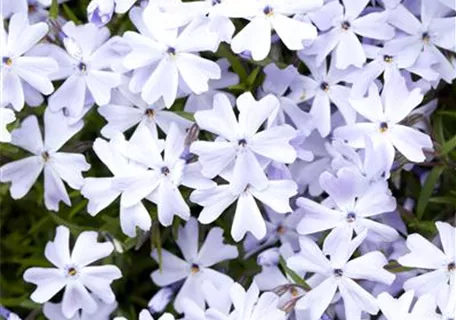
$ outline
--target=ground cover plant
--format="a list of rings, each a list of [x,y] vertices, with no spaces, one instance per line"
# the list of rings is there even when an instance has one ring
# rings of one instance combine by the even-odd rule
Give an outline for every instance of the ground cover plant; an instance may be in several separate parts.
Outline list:
[[[454,319],[456,311],[456,81],[456,6],[453,0],[79,0],[2,0],[0,130],[0,319],[74,319],[297,320],[376,319],[397,320]]]

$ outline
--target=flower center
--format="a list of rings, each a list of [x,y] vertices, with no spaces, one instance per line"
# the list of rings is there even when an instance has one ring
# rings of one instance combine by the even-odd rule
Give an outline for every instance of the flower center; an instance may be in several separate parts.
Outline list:
[[[347,214],[346,218],[347,222],[351,222],[350,223],[355,221],[356,219],[356,214],[352,212],[351,212]]]
[[[294,287],[291,287],[290,290],[290,292],[293,297],[297,297],[299,295],[299,291]]]
[[[344,276],[343,275],[343,270],[341,269],[334,269],[333,271],[335,276],[338,277]]]
[[[387,122],[381,122],[379,125],[379,131],[382,133],[386,132],[388,130],[388,126]]]
[[[82,72],[86,72],[87,70],[87,66],[84,62],[80,62],[78,65],[78,69]]]
[[[9,57],[3,57],[2,59],[2,63],[8,66],[11,66],[13,64],[13,60]]]
[[[429,43],[431,38],[428,32],[424,32],[422,35],[422,41],[427,44],[428,43]]]
[[[268,5],[264,7],[263,11],[266,16],[272,16],[274,13],[273,8],[270,6]]]
[[[348,21],[343,21],[341,24],[341,28],[344,30],[348,30],[351,26],[350,22]]]
[[[320,89],[326,92],[330,91],[329,90],[329,84],[326,82],[322,82],[320,85]]]
[[[214,6],[218,4],[221,4],[222,0],[212,0],[212,5]]]
[[[152,118],[154,117],[155,113],[156,112],[152,109],[146,109],[145,114],[147,117]]]
[[[170,169],[167,167],[165,166],[161,168],[161,173],[166,176],[170,173]]]
[[[167,49],[167,53],[172,56],[176,55],[176,49],[174,47],[170,47]]]
[[[191,269],[192,274],[195,274],[199,272],[200,270],[199,266],[196,264],[192,264]]]
[[[74,278],[78,276],[79,275],[78,271],[76,267],[71,265],[72,266],[66,266],[65,268],[66,272],[66,276],[69,278]]]
[[[246,146],[247,142],[245,139],[241,139],[239,140],[238,141],[238,145],[244,147]]]
[[[30,4],[28,7],[28,11],[29,13],[33,13],[37,11],[37,7],[36,4]]]
[[[42,155],[42,158],[45,162],[49,160],[50,158],[50,156],[48,152],[47,151],[43,151],[45,152],[42,152],[41,157]]]
[[[384,59],[385,62],[389,63],[393,62],[393,57],[388,55],[384,55],[383,59]]]
[[[281,235],[285,234],[286,230],[286,229],[287,228],[282,225],[280,225],[276,230],[276,232],[280,235]]]
[[[456,270],[456,266],[455,262],[450,262],[452,263],[449,263],[447,267],[449,272],[454,272]]]

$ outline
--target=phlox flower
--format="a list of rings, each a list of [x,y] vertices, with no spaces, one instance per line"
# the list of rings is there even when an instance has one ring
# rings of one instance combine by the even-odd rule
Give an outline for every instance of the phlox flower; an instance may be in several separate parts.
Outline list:
[[[316,63],[321,64],[328,55],[334,50],[335,66],[339,69],[345,69],[350,66],[362,67],[366,60],[366,56],[361,43],[357,35],[367,38],[382,40],[392,39],[394,36],[394,28],[387,23],[388,16],[388,12],[374,12],[361,15],[370,0],[343,0],[341,5],[338,1],[331,1],[318,11],[310,16],[311,19],[321,31],[330,30],[319,35],[307,52],[316,55]]]
[[[62,303],[56,303],[48,302],[44,304],[43,308],[43,312],[46,317],[50,320],[62,320],[66,319],[73,320],[89,320],[93,319],[102,320],[109,320],[112,312],[116,309],[118,305],[116,301],[112,303],[105,303],[97,297],[92,295],[92,296],[98,305],[98,310],[94,313],[89,313],[82,311],[76,312],[74,316],[70,318],[68,318],[63,314],[62,309]]]
[[[279,69],[274,62],[264,67],[265,79],[261,88],[260,86],[260,92],[261,96],[265,96],[269,94],[275,95],[278,99],[280,103],[279,107],[274,110],[268,118],[267,125],[268,127],[290,123],[299,131],[305,132],[306,135],[311,130],[312,126],[310,125],[312,118],[308,113],[303,111],[297,104],[300,100],[295,97],[292,93],[288,93],[288,91],[292,91],[293,85],[299,79],[299,73],[294,66],[289,66],[284,69]]]
[[[193,191],[190,197],[191,201],[204,207],[199,216],[198,220],[204,224],[209,224],[216,220],[232,203],[237,202],[231,229],[231,235],[235,241],[240,241],[248,230],[259,240],[266,236],[267,229],[265,221],[255,200],[256,199],[268,206],[275,211],[279,213],[286,213],[291,212],[291,208],[289,204],[289,199],[297,193],[297,185],[291,180],[270,180],[265,188],[257,189],[253,186],[249,185],[238,193],[234,193],[231,184],[227,184],[219,185],[214,188],[210,188]],[[224,178],[229,181],[231,180],[226,176]]]
[[[393,78],[385,84],[380,97],[376,84],[369,87],[369,94],[367,98],[351,98],[350,102],[355,110],[370,122],[361,122],[350,125],[339,127],[334,130],[334,137],[346,140],[351,147],[360,148],[365,147],[365,138],[366,136],[373,141],[374,148],[381,144],[385,153],[387,168],[391,168],[395,154],[395,148],[404,156],[409,160],[413,162],[421,162],[425,160],[423,149],[431,150],[433,146],[432,142],[429,136],[419,131],[399,123],[408,116],[415,107],[421,103],[423,96],[419,89],[415,89],[411,91],[407,89],[404,78],[399,76]]]
[[[425,295],[419,298],[410,312],[410,308],[414,297],[414,290],[408,290],[397,299],[395,299],[385,292],[383,292],[377,297],[380,310],[387,320],[436,320],[441,318],[435,313],[436,305],[431,295]]]
[[[422,236],[418,234],[408,235],[406,244],[410,252],[399,258],[398,262],[404,266],[425,269],[430,271],[408,280],[404,283],[404,290],[414,290],[417,296],[422,296],[429,293],[435,300],[439,306],[445,306],[446,303],[452,303],[456,289],[456,232],[454,227],[447,223],[441,222],[436,222],[443,251],[427,240]]]
[[[89,22],[94,24],[99,27],[105,26],[111,19],[114,12],[115,0],[92,0],[87,7],[87,17]],[[134,2],[134,0],[130,2]]]
[[[349,168],[357,172],[370,182],[384,181],[388,178],[390,173],[386,163],[387,159],[384,155],[385,153],[381,145],[374,149],[374,147],[371,140],[366,138],[365,141],[365,149],[356,150],[340,140],[335,139],[332,144],[333,149],[337,151],[334,155],[331,164],[333,170],[338,171],[343,168]]]
[[[233,305],[234,310],[228,315],[223,314],[212,309],[209,309],[210,319],[219,320],[242,320],[246,319],[253,320],[260,320],[264,319],[273,320],[286,320],[286,313],[278,307],[279,298],[275,293],[269,292],[265,292],[260,295],[260,292],[256,283],[253,282],[247,291],[238,283],[233,283],[230,289],[230,295]]]
[[[359,234],[365,230],[369,230],[369,234],[373,233],[385,241],[392,242],[398,237],[397,231],[391,227],[383,224],[371,219],[372,217],[377,216],[383,213],[393,211],[396,207],[396,201],[387,187],[387,185],[384,181],[380,181],[372,183],[367,182],[363,177],[347,168],[343,168],[337,172],[337,177],[328,172],[324,172],[320,177],[319,181],[324,191],[328,193],[331,205],[324,205],[303,197],[297,199],[297,204],[303,213],[303,217],[296,230],[301,234],[307,235],[326,230],[331,229],[331,231],[326,238],[324,251],[327,252],[327,248],[334,248],[338,242],[342,241],[347,238],[351,238],[354,232]]]
[[[2,13],[3,18],[10,18],[14,14],[19,13],[23,13],[27,14],[30,21],[34,23],[42,21],[45,22],[49,14],[47,10],[52,4],[52,0],[3,0],[0,5],[0,9]],[[58,0],[59,4],[60,3],[67,0]]]
[[[230,65],[227,59],[221,59],[217,61],[217,63],[221,70],[221,78],[216,80],[209,80],[209,90],[201,94],[195,94],[190,92],[186,93],[184,91],[183,95],[188,95],[184,108],[184,111],[194,113],[200,110],[207,110],[213,108],[213,103],[215,95],[219,93],[223,93],[227,95],[233,106],[235,103],[235,96],[229,93],[222,90],[228,87],[233,86],[239,83],[239,76],[235,73],[229,71]]]
[[[411,61],[406,55],[406,51],[395,52],[391,51],[391,53],[384,48],[376,46],[364,44],[363,46],[367,58],[372,60],[351,75],[352,78],[353,86],[350,94],[355,97],[363,96],[368,90],[370,86],[382,73],[384,81],[387,82],[393,77],[400,76],[400,70],[404,69],[423,78],[428,81],[435,81],[439,79],[439,74],[432,68],[438,61],[429,54],[421,54],[415,61]]]
[[[116,87],[121,83],[121,78],[119,74],[110,70],[111,62],[118,56],[115,52],[111,50],[109,38],[110,34],[107,28],[97,28],[94,24],[76,25],[72,22],[68,22],[62,28],[61,39],[66,50],[56,46],[52,47],[51,53],[59,62],[60,70],[51,76],[56,80],[66,79],[49,99],[49,108],[54,112],[65,109],[69,116],[76,117],[81,116],[87,98],[93,98],[94,102],[99,105],[104,105],[110,102],[111,95],[111,90]]]
[[[60,200],[71,207],[71,202],[63,182],[64,180],[72,189],[80,189],[83,184],[83,177],[81,172],[89,170],[90,166],[86,161],[83,155],[79,154],[58,151],[71,137],[81,130],[83,126],[82,122],[71,125],[65,123],[60,114],[54,114],[47,109],[44,116],[44,141],[43,141],[37,118],[33,115],[29,116],[22,121],[21,126],[12,132],[12,144],[28,151],[34,155],[8,163],[0,167],[0,182],[11,182],[10,191],[12,199],[19,199],[26,195],[32,187],[43,170],[44,172],[44,202],[47,210],[58,211]]]
[[[159,146],[160,142],[155,139],[147,128],[141,127],[137,132],[135,139],[131,139],[126,150],[126,156],[130,159],[150,169],[141,176],[125,180],[124,202],[125,206],[130,206],[145,198],[157,204],[157,209],[158,219],[163,226],[171,226],[175,214],[176,215],[187,221],[190,216],[190,209],[178,188],[181,185],[196,189],[200,189],[211,188],[215,186],[214,182],[202,176],[200,172],[201,168],[198,162],[187,163],[185,156],[185,144],[186,136],[176,125],[172,124],[165,141],[164,150]],[[162,150],[163,150],[165,155],[161,156]]]
[[[230,245],[223,244],[223,229],[216,227],[211,229],[201,247],[199,247],[198,240],[198,223],[196,219],[190,218],[184,227],[179,227],[178,236],[176,241],[185,261],[166,250],[162,250],[161,255],[162,268],[153,272],[151,276],[154,283],[160,286],[166,286],[172,283],[185,279],[184,283],[174,301],[174,306],[179,313],[183,310],[185,298],[191,299],[201,307],[204,307],[205,299],[203,289],[203,284],[206,280],[210,282],[217,288],[224,288],[233,282],[230,277],[210,267],[222,261],[236,258],[238,255],[237,247]],[[159,259],[157,250],[152,251],[152,256],[158,263]]]
[[[119,94],[117,98],[115,94],[109,104],[99,107],[98,111],[108,122],[101,130],[101,134],[109,138],[113,136],[117,133],[122,133],[137,125],[140,126],[146,126],[151,132],[154,137],[158,137],[158,133],[157,126],[164,132],[167,133],[172,122],[179,127],[183,131],[187,129],[191,126],[191,122],[183,118],[172,112],[165,110],[165,106],[162,99],[152,104],[148,104],[141,98],[140,94],[135,94],[131,93],[126,85],[121,85],[117,90]]]
[[[202,174],[207,177],[212,178],[224,171],[232,171],[231,186],[235,195],[241,192],[249,185],[259,191],[267,187],[268,179],[265,174],[261,163],[272,160],[282,163],[292,163],[296,157],[296,151],[288,142],[296,136],[296,131],[289,125],[276,126],[262,131],[257,132],[270,114],[278,107],[279,102],[274,96],[269,95],[256,102],[251,93],[245,93],[237,98],[238,119],[236,119],[233,109],[227,97],[223,94],[217,94],[214,99],[214,107],[210,110],[198,111],[195,115],[196,122],[200,128],[220,136],[214,141],[196,141],[190,146],[190,151],[198,156],[202,167]]]
[[[360,320],[362,311],[375,315],[379,310],[376,299],[353,280],[363,279],[390,284],[394,281],[395,275],[382,268],[388,262],[381,252],[377,251],[370,252],[359,257],[349,261],[351,256],[366,236],[367,232],[365,231],[352,240],[346,239],[338,243],[328,258],[319,248],[315,242],[309,238],[305,237],[300,238],[301,252],[287,259],[287,265],[293,270],[311,272],[322,276],[322,282],[309,291],[296,303],[296,309],[305,309],[309,311],[308,320],[318,320],[327,308],[338,290],[343,300],[346,319],[355,320]]]
[[[306,101],[313,99],[310,112],[312,124],[319,132],[322,137],[326,137],[331,132],[331,103],[337,107],[347,124],[351,124],[355,122],[356,116],[356,112],[351,106],[348,100],[351,90],[342,83],[351,71],[350,69],[342,70],[337,69],[333,59],[328,67],[326,59],[317,65],[314,58],[299,54],[300,58],[305,62],[311,73],[311,76],[300,76],[291,87],[294,94],[300,93],[299,102]]]
[[[230,43],[236,28],[233,23],[226,14],[223,3],[228,0],[208,0],[185,2],[180,1],[158,0],[154,1],[150,1],[145,10],[145,14],[148,18],[153,19],[152,23],[158,26],[161,25],[168,29],[185,26],[190,23],[197,22],[200,27],[206,29],[207,33],[206,36],[213,38],[215,45],[214,51],[221,41]]]
[[[317,30],[312,24],[289,17],[300,13],[304,13],[322,6],[322,0],[314,0],[302,2],[298,1],[280,0],[258,0],[254,1],[230,0],[226,0],[221,5],[226,15],[233,18],[243,18],[251,20],[232,40],[231,45],[232,50],[236,53],[240,53],[249,50],[254,60],[262,60],[267,57],[271,47],[271,30],[275,31],[288,49],[293,50],[299,50],[304,48],[303,40],[316,39],[317,34]]]
[[[58,70],[58,64],[54,59],[47,57],[41,57],[28,53],[47,33],[49,28],[46,23],[42,22],[30,25],[28,18],[26,13],[17,13],[10,19],[8,33],[2,28],[0,38],[0,56],[2,60],[0,63],[1,86],[2,97],[0,102],[2,108],[11,104],[14,109],[18,111],[22,109],[27,98],[27,85],[43,94],[48,95],[54,91],[53,85],[50,79],[50,75]]]
[[[456,36],[456,16],[446,17],[447,9],[440,4],[439,1],[427,0],[421,1],[421,18],[420,20],[405,7],[402,4],[393,10],[389,19],[390,23],[405,33],[405,35],[390,41],[385,44],[385,49],[393,53],[397,52],[402,54],[411,64],[423,55],[427,55],[436,60],[437,64],[433,67],[438,73],[442,79],[449,83],[456,77],[456,70],[441,51],[440,48],[454,52],[456,52],[456,45],[454,40]]]
[[[97,239],[98,233],[91,231],[84,231],[78,237],[71,253],[69,248],[70,232],[66,226],[58,226],[56,230],[55,240],[47,243],[45,250],[45,256],[56,268],[49,268],[34,267],[26,270],[23,276],[25,281],[36,284],[38,288],[31,294],[31,299],[38,303],[43,303],[48,301],[62,289],[65,288],[61,306],[61,310],[64,316],[71,319],[78,310],[92,314],[97,311],[98,305],[94,297],[97,297],[107,304],[115,303],[115,296],[110,287],[111,281],[121,278],[121,272],[115,265],[95,266],[87,266],[94,262],[110,255],[114,248],[110,242],[98,243]]]
[[[277,263],[272,265],[262,265],[262,271],[254,276],[254,281],[262,291],[273,291],[280,294],[279,305],[282,309],[287,307],[287,304],[305,294],[305,291],[290,278],[283,274]],[[288,245],[282,245],[279,250],[280,256],[285,260],[294,255],[293,249]],[[297,274],[302,278],[304,274]]]
[[[213,61],[198,56],[198,51],[210,50],[213,46],[211,42],[207,43],[204,33],[201,35],[193,22],[187,26],[179,33],[175,30],[168,31],[164,37],[162,30],[157,30],[156,26],[151,25],[150,19],[145,19],[139,33],[128,31],[123,36],[131,48],[131,52],[126,55],[123,62],[125,69],[134,70],[129,86],[130,90],[134,93],[141,92],[142,99],[148,103],[154,103],[162,97],[166,106],[171,107],[177,96],[178,88],[185,88],[194,93],[200,94],[209,90],[208,80],[221,78],[221,68]]]
[[[150,230],[152,222],[149,213],[140,199],[134,203],[125,204],[126,191],[125,180],[129,181],[133,179],[138,179],[147,173],[147,168],[132,161],[124,156],[125,152],[123,149],[127,143],[122,135],[118,135],[113,137],[109,142],[98,137],[93,144],[93,150],[98,157],[108,168],[113,175],[112,177],[90,177],[84,179],[84,184],[81,190],[81,194],[89,200],[87,210],[90,215],[94,216],[111,204],[114,200],[120,196],[120,210],[119,214],[120,222],[120,226],[123,233],[130,237],[136,236],[136,226],[145,231]]]
[[[206,301],[206,305],[200,306],[194,301],[188,298],[183,299],[183,309],[184,317],[180,320],[213,320],[213,314],[215,313],[219,315],[228,315],[230,312],[232,304],[230,294],[230,289],[234,281],[225,284],[221,287],[216,287],[211,281],[204,281],[202,284],[202,290]]]

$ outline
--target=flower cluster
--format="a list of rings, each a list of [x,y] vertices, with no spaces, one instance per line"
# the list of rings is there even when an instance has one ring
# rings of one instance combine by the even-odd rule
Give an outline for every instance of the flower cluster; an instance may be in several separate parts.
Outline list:
[[[53,268],[33,267],[24,271],[23,280],[37,286],[29,299],[43,306],[42,311],[48,319],[111,319],[260,320],[378,319],[395,320],[455,319],[456,307],[456,228],[442,219],[428,224],[433,240],[418,232],[409,234],[401,214],[415,209],[398,196],[400,173],[434,162],[436,144],[428,119],[438,105],[432,93],[456,78],[456,6],[452,0],[147,0],[91,0],[86,10],[86,24],[68,14],[70,3],[61,5],[67,15],[58,16],[59,0],[13,0],[2,2],[0,140],[12,152],[0,168],[0,178],[15,201],[24,197],[34,188],[42,188],[45,208],[56,215],[79,200],[93,220],[114,209],[119,234],[114,237],[101,230],[89,231],[70,223],[56,227],[54,240],[47,243],[43,253]],[[119,244],[123,238],[139,242],[150,237],[154,244],[149,263],[137,265],[150,275],[155,294],[134,318],[122,309],[110,284],[123,276],[116,259],[130,249]],[[76,238],[71,254],[69,247],[71,233]],[[85,213],[79,205],[71,215]],[[103,124],[89,120],[101,116]],[[85,147],[77,143],[91,139]],[[5,311],[10,320],[17,315]],[[233,271],[240,264],[242,273]],[[38,179],[43,171],[44,184]],[[89,266],[102,259],[103,264]]]

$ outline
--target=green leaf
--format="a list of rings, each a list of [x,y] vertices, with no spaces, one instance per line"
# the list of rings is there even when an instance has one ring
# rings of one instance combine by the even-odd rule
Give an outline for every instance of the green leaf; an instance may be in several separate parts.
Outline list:
[[[57,19],[59,11],[59,7],[58,0],[52,0],[52,3],[49,12],[49,17],[55,19]]]
[[[233,70],[239,77],[241,82],[244,82],[247,78],[248,77],[247,73],[237,55],[233,54],[229,48],[229,47],[224,44],[221,44],[216,54],[218,56],[223,57],[227,59],[230,63],[231,66]]]
[[[433,197],[429,199],[429,202],[433,203],[442,204],[449,204],[455,206],[456,206],[456,197],[446,196],[442,196],[440,197]]]
[[[250,87],[255,83],[256,78],[257,78],[259,73],[261,69],[258,65],[251,73],[246,80],[247,85]]]
[[[172,112],[190,121],[195,122],[195,119],[193,114],[188,112],[182,111],[174,111]]]
[[[59,225],[64,225],[68,227],[72,233],[77,234],[83,231],[84,231],[84,227],[79,226],[70,222],[66,220],[61,217],[56,213],[48,211],[49,214],[54,221]]]
[[[299,275],[289,268],[288,268],[284,259],[282,256],[280,256],[279,261],[280,266],[281,266],[287,275],[297,284],[301,286],[307,291],[313,290],[312,289],[312,287],[302,278]]]
[[[421,189],[417,204],[416,213],[418,220],[422,219],[426,208],[430,198],[433,192],[437,182],[444,169],[445,168],[441,166],[437,166],[432,169],[425,182],[422,189]]]
[[[75,24],[79,24],[80,22],[76,15],[74,13],[66,4],[62,4],[62,6],[64,13],[67,18],[75,23]]]
[[[452,151],[452,150],[456,148],[456,134],[454,137],[444,143],[440,151],[440,155],[445,155]]]

